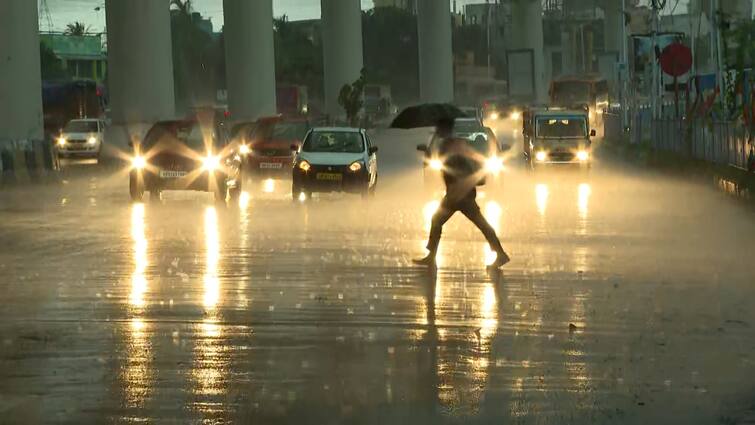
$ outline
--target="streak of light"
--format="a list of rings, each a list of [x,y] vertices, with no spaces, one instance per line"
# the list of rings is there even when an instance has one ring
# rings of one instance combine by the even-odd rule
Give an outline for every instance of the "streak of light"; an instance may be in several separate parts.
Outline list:
[[[243,212],[247,210],[250,205],[250,196],[248,192],[244,191],[240,194],[239,199],[239,206],[242,211]]]
[[[131,236],[133,243],[133,251],[134,269],[131,280],[131,289],[129,299],[132,307],[141,308],[145,306],[144,296],[148,288],[145,272],[148,265],[147,252],[147,240],[145,236],[145,205],[140,203],[132,205],[131,218]]]
[[[274,180],[269,178],[264,181],[263,187],[263,191],[266,193],[273,193],[275,190],[275,182]]]
[[[590,185],[586,183],[581,183],[578,188],[578,211],[581,219],[586,219],[589,211],[589,202],[592,191]]]
[[[538,211],[541,217],[544,217],[546,212],[549,196],[549,187],[545,184],[540,183],[535,185],[535,189],[536,203]]]
[[[220,252],[217,210],[213,207],[207,207],[205,211],[204,220],[204,228],[206,251],[206,269],[204,277],[204,306],[209,309],[214,309],[218,304],[220,292],[218,274],[218,267]]]

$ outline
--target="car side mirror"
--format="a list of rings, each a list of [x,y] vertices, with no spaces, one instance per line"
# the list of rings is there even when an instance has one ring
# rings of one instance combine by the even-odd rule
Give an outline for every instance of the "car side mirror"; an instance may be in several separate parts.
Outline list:
[[[372,155],[378,152],[378,147],[374,146],[371,146],[368,151],[370,155]]]
[[[595,129],[591,129],[590,134],[591,137],[595,137],[596,135],[597,134]]]
[[[500,148],[501,152],[506,152],[510,150],[511,149],[511,145],[504,143],[505,144],[501,144]]]
[[[297,146],[299,145],[293,144],[290,145],[290,150],[293,151],[298,151],[299,147]]]
[[[427,152],[427,145],[423,144],[420,144],[416,146],[417,151],[426,152]]]

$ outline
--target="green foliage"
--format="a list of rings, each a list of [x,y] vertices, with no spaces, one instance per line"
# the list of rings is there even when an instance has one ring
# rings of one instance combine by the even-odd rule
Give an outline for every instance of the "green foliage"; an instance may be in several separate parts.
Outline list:
[[[362,69],[360,76],[354,83],[345,85],[341,88],[338,99],[338,103],[344,109],[350,126],[354,127],[358,125],[358,116],[363,104],[363,94],[366,83],[366,73],[365,69]]]
[[[70,75],[66,69],[64,69],[60,60],[54,53],[53,50],[40,41],[41,74],[43,80],[62,80],[69,79]]]
[[[724,74],[725,91],[724,95],[729,117],[734,118],[742,112],[740,105],[737,104],[737,94],[743,83],[744,74],[743,70],[755,67],[755,21],[746,21],[738,22],[736,26],[732,26],[727,23],[723,26],[722,37],[724,51],[725,69],[735,71],[735,75]],[[718,19],[722,19],[721,14]]]
[[[65,29],[64,34],[74,36],[83,36],[89,33],[91,28],[82,22],[76,21],[75,22],[67,24]]]

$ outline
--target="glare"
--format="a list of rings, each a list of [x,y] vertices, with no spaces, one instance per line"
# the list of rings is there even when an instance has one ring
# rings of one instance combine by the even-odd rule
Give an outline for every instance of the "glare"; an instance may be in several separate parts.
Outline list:
[[[521,113],[517,111],[515,111],[510,114],[510,119],[513,120],[519,120],[521,117]]]
[[[203,161],[203,169],[206,171],[214,171],[220,168],[220,157],[215,155],[207,155],[209,156],[203,158],[202,163]]]
[[[93,145],[95,145],[97,141],[98,140],[94,137],[90,137],[88,140],[88,144]]]
[[[57,141],[58,146],[62,146],[66,145],[67,141],[64,137],[59,137]]]
[[[589,158],[589,154],[587,151],[581,150],[577,152],[577,158],[578,160],[583,162],[588,160]]]
[[[239,153],[243,155],[248,155],[251,151],[251,150],[248,145],[242,144],[239,149]]]
[[[304,192],[300,192],[298,196],[298,200],[301,202],[305,202],[307,198],[305,193]]]
[[[263,186],[263,192],[266,193],[273,193],[275,190],[275,182],[273,179],[269,178],[264,181]]]
[[[489,119],[492,120],[497,120],[499,118],[499,114],[497,112],[493,112],[489,115]]]
[[[352,172],[356,172],[362,169],[362,164],[359,162],[353,162],[349,167],[349,168]]]
[[[134,270],[132,274],[132,282],[130,296],[129,295],[130,304],[135,307],[142,307],[145,305],[144,296],[147,290],[147,283],[145,273],[148,264],[147,257],[147,241],[145,235],[145,208],[144,204],[134,204],[131,213],[131,235],[133,243]]]
[[[495,157],[491,157],[486,160],[486,168],[488,172],[496,174],[497,173],[501,172],[503,169],[503,161],[501,158]]]
[[[538,211],[541,216],[545,215],[546,210],[549,196],[549,189],[547,185],[541,183],[536,185],[535,189],[536,201]]]
[[[306,172],[310,170],[311,169],[311,165],[305,160],[302,160],[299,164],[298,166],[301,170]]]
[[[585,183],[581,183],[578,188],[578,210],[582,219],[586,218],[588,212],[589,206],[589,200],[592,192],[590,184]]]
[[[547,158],[547,153],[544,151],[538,151],[535,157],[537,161],[542,162],[546,160]]]
[[[431,159],[429,163],[430,168],[434,170],[441,170],[443,167],[443,163],[441,160],[437,159]]]
[[[141,169],[145,168],[147,164],[145,158],[141,156],[136,156],[132,158],[131,162],[134,169]]]
[[[250,202],[250,197],[249,193],[244,191],[240,194],[239,199],[239,206],[242,210],[246,210],[249,206]]]

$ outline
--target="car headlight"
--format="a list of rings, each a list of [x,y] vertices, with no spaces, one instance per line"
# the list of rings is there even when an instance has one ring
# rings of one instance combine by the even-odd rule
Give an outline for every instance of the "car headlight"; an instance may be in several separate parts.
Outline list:
[[[538,151],[535,156],[536,160],[542,162],[546,160],[547,158],[547,153],[544,151]]]
[[[97,141],[98,140],[94,137],[90,137],[89,139],[88,137],[88,144],[91,145],[95,145]]]
[[[429,161],[429,167],[434,170],[441,170],[443,167],[443,163],[441,160],[437,159],[433,159]]]
[[[580,161],[584,161],[582,162],[589,160],[589,152],[588,152],[584,150],[581,150],[577,152],[577,159]]]
[[[510,114],[510,119],[513,120],[519,120],[521,117],[521,113],[517,111],[515,111]]]
[[[486,168],[488,172],[495,173],[502,171],[503,167],[503,161],[501,158],[495,157],[491,157],[486,160]]]
[[[489,114],[489,119],[493,120],[497,120],[499,117],[499,116],[498,112],[493,112]]]
[[[311,167],[310,163],[305,160],[301,160],[303,161],[299,162],[298,167],[301,170],[305,172],[309,171],[311,168]]]
[[[59,137],[57,140],[57,145],[60,146],[65,146],[67,142],[66,138],[62,137]]]
[[[219,156],[211,155],[206,156],[208,157],[203,158],[202,163],[203,161],[203,169],[206,171],[214,171],[221,167],[220,166],[221,161]]]
[[[354,162],[349,166],[349,170],[353,172],[357,172],[362,169],[363,165],[359,162]]]
[[[145,158],[141,156],[136,156],[131,159],[132,166],[133,168],[139,170],[143,169],[146,167],[147,163]]]
[[[249,146],[245,144],[242,144],[239,148],[239,153],[242,155],[247,155],[251,153],[251,150]]]

